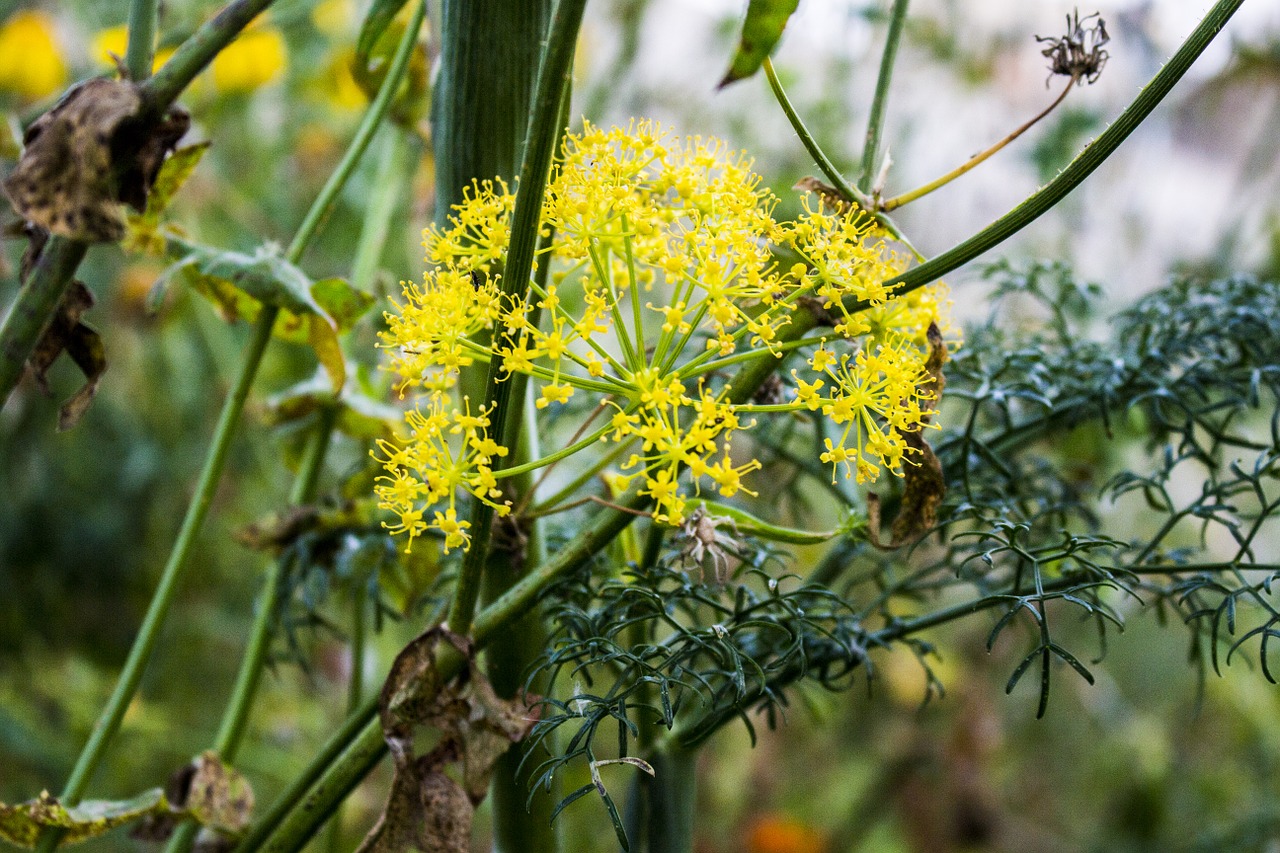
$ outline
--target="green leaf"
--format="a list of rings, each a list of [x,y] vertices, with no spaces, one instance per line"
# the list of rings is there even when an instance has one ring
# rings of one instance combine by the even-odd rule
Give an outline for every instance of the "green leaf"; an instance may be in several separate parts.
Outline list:
[[[374,0],[362,24],[356,46],[357,63],[366,67],[375,46],[390,24],[408,0]]]
[[[373,297],[353,288],[343,280],[334,278],[313,282],[295,265],[284,259],[274,247],[263,246],[252,255],[201,247],[194,248],[175,267],[195,290],[213,303],[228,323],[241,319],[252,323],[265,303],[282,309],[273,330],[275,337],[310,346],[329,376],[335,391],[341,389],[346,381],[346,364],[337,336],[350,328],[373,304]]]
[[[790,17],[796,10],[799,0],[750,0],[738,46],[726,75],[719,84],[720,88],[754,74],[774,49]]]
[[[168,814],[171,808],[160,788],[147,791],[132,799],[123,801],[89,800],[68,808],[64,806],[54,797],[44,792],[37,799],[12,806],[0,803],[0,839],[21,847],[33,848],[41,832],[46,826],[64,829],[63,843],[74,843],[98,836],[117,827],[147,816]]]

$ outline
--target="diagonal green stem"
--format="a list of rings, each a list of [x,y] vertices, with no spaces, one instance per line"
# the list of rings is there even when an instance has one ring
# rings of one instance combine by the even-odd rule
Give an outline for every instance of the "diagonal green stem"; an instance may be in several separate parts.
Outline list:
[[[330,207],[369,145],[377,128],[386,116],[391,101],[405,73],[425,15],[425,4],[419,2],[414,17],[402,38],[388,73],[344,157],[313,204],[289,249],[290,261],[298,260],[316,231],[322,212]],[[229,764],[233,761],[246,725],[269,648],[284,564],[283,559],[277,559],[269,566],[260,605],[232,694],[225,711],[213,749]],[[319,476],[330,442],[337,415],[336,409],[331,406],[324,409],[309,439],[303,462],[290,494],[290,503],[297,506],[314,500]],[[183,853],[190,848],[198,831],[198,825],[189,821],[177,830],[166,849],[167,853]],[[381,244],[385,237],[385,227],[380,228],[375,226],[362,236],[362,249],[366,241]],[[400,162],[398,137],[393,137],[383,162]],[[379,187],[379,198],[389,196],[394,200],[394,184],[388,183]],[[379,219],[386,214],[389,205],[381,204],[372,211]],[[377,257],[371,249],[367,254]]]
[[[204,70],[218,53],[228,45],[251,21],[272,4],[275,0],[234,0],[181,44],[165,64],[143,84],[140,91],[144,104],[152,115],[160,115],[175,101],[196,76]]]
[[[26,362],[54,315],[87,249],[87,244],[52,235],[46,244],[36,265],[19,290],[12,306],[0,327],[0,408],[4,404],[23,373]]]
[[[155,645],[181,575],[213,498],[237,424],[271,334],[279,308],[265,305],[257,320],[236,382],[222,409],[208,456],[173,549],[112,695],[103,710],[60,796],[61,803],[68,806],[78,803],[115,734],[134,695]],[[51,851],[59,845],[60,833],[46,830],[41,836],[38,850]]]

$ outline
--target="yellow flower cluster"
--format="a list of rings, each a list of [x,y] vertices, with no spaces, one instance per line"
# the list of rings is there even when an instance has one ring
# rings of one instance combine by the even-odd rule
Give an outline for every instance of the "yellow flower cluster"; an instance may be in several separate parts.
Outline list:
[[[508,451],[493,439],[487,412],[470,413],[471,403],[457,391],[459,373],[470,365],[498,363],[503,377],[530,376],[538,410],[565,407],[580,392],[591,400],[584,413],[606,407],[612,416],[575,444],[541,460],[543,465],[604,443],[623,464],[615,483],[623,488],[638,480],[660,523],[680,524],[690,495],[709,489],[727,497],[748,490],[743,481],[761,462],[734,452],[734,438],[754,424],[756,415],[820,411],[837,427],[821,459],[859,482],[873,482],[884,469],[900,475],[907,447],[901,435],[932,413],[924,391],[925,332],[946,302],[938,289],[896,299],[885,284],[904,264],[860,213],[841,215],[807,204],[798,222],[782,223],[772,217],[776,200],[742,156],[715,139],[677,139],[652,122],[607,131],[588,125],[581,134],[568,136],[543,204],[543,229],[554,236],[536,263],[549,266],[546,286],[532,285],[527,297],[509,298],[500,289],[514,195],[501,181],[476,185],[443,229],[428,229],[424,244],[431,267],[422,285],[407,284],[383,339],[402,392],[420,390],[419,407],[407,415],[408,439],[381,445],[380,505],[398,517],[394,529],[412,538],[434,528],[444,535],[446,548],[467,545],[466,522],[457,520],[457,492],[464,491],[504,512],[494,463]],[[793,390],[780,401],[741,401],[726,380],[735,366],[764,352],[781,359],[794,351],[805,363],[790,372]],[[780,333],[800,307],[817,305],[836,320],[832,333],[790,341]],[[800,258],[785,269],[775,261],[774,247]]]

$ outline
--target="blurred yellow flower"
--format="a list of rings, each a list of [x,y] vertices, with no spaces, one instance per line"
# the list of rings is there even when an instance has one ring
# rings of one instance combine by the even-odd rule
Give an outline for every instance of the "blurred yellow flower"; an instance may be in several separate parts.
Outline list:
[[[352,66],[355,61],[355,49],[345,49],[337,52],[324,74],[323,85],[327,98],[335,107],[352,110],[361,109],[368,103],[369,99],[356,81],[352,73]]]
[[[35,101],[48,97],[61,89],[66,79],[67,67],[56,42],[52,18],[40,12],[24,11],[12,15],[0,28],[0,91],[14,93],[24,100]]]
[[[128,28],[124,25],[119,25],[102,30],[95,34],[92,41],[93,56],[95,60],[114,65],[113,55],[121,58],[125,56],[127,48]]]
[[[221,93],[246,93],[257,89],[279,78],[286,65],[287,51],[283,37],[277,30],[262,28],[247,31],[225,49],[213,60],[212,67],[214,87]]]
[[[92,40],[92,51],[94,60],[114,68],[117,60],[113,56],[123,59],[127,53],[128,29],[124,24],[102,30],[95,34]],[[153,71],[162,66],[173,54],[174,48],[166,48],[158,51],[155,55],[152,68]]]
[[[357,20],[357,9],[353,0],[324,0],[315,6],[312,12],[312,21],[318,30],[332,38],[341,38],[351,35]]]

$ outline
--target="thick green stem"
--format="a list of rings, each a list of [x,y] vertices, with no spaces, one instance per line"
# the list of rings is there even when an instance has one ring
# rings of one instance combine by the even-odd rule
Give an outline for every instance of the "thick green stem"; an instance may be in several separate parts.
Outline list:
[[[159,4],[158,0],[132,0],[128,21],[128,39],[125,60],[125,65],[131,80],[141,82],[150,76],[153,63]]]
[[[495,766],[490,786],[494,852],[499,853],[551,853],[559,848],[555,829],[551,824],[551,812],[557,798],[554,793],[537,792],[528,808],[528,769],[523,777],[517,772],[526,754],[525,744],[514,744]],[[538,612],[531,612],[494,636],[485,653],[486,672],[495,691],[501,698],[514,699],[524,693],[526,676],[547,645],[549,638],[544,622]],[[524,574],[545,560],[542,519],[516,520],[526,540],[492,552],[484,576],[485,598],[490,601],[502,594]],[[518,460],[537,458],[540,453],[537,431],[527,428],[521,431],[515,454]],[[534,488],[534,473],[528,472],[513,479],[509,486],[513,503],[519,504]],[[548,695],[550,684],[545,675],[527,685],[530,695]],[[525,399],[525,411],[533,411]]]
[[[452,207],[462,201],[464,190],[476,180],[500,177],[508,180],[519,173],[522,147],[528,128],[529,111],[542,49],[542,42],[553,3],[549,0],[442,0],[440,5],[441,33],[440,66],[433,99],[433,132],[437,169],[437,221],[443,224]]]
[[[559,128],[560,103],[572,71],[572,61],[586,0],[561,0],[555,9],[538,78],[512,220],[511,239],[502,286],[503,293],[508,296],[522,296],[528,289],[539,233],[541,207]],[[472,543],[462,565],[448,616],[448,623],[452,631],[465,634],[470,630],[480,589],[480,579],[488,554],[494,511],[488,504],[475,501],[470,516]],[[500,432],[507,415],[512,386],[504,377],[501,359],[490,360],[484,407],[494,428]]]
[[[368,736],[370,731],[381,741],[381,728],[376,719],[378,711],[377,698],[365,701],[318,751],[308,766],[289,785],[272,804],[270,808],[255,822],[236,848],[236,853],[246,853],[260,849],[270,836],[282,827],[283,822],[330,766],[335,764],[353,742]],[[316,826],[323,820],[319,817]]]
[[[266,305],[258,317],[236,382],[222,409],[209,453],[173,549],[113,693],[103,710],[61,794],[61,802],[68,806],[78,803],[117,730],[136,691],[173,598],[176,587],[213,498],[238,421],[268,342],[279,309]],[[47,851],[57,848],[59,833],[47,832],[42,835],[38,850]]]
[[[693,853],[696,806],[696,751],[677,749],[665,752],[655,752],[647,757],[654,770],[654,777],[640,773],[638,786],[645,820],[642,825],[645,832],[647,844],[641,847],[649,853]]]
[[[869,115],[862,160],[860,182],[862,186],[872,187],[876,177],[885,113],[897,51],[904,25],[909,0],[894,0],[874,95]]]

